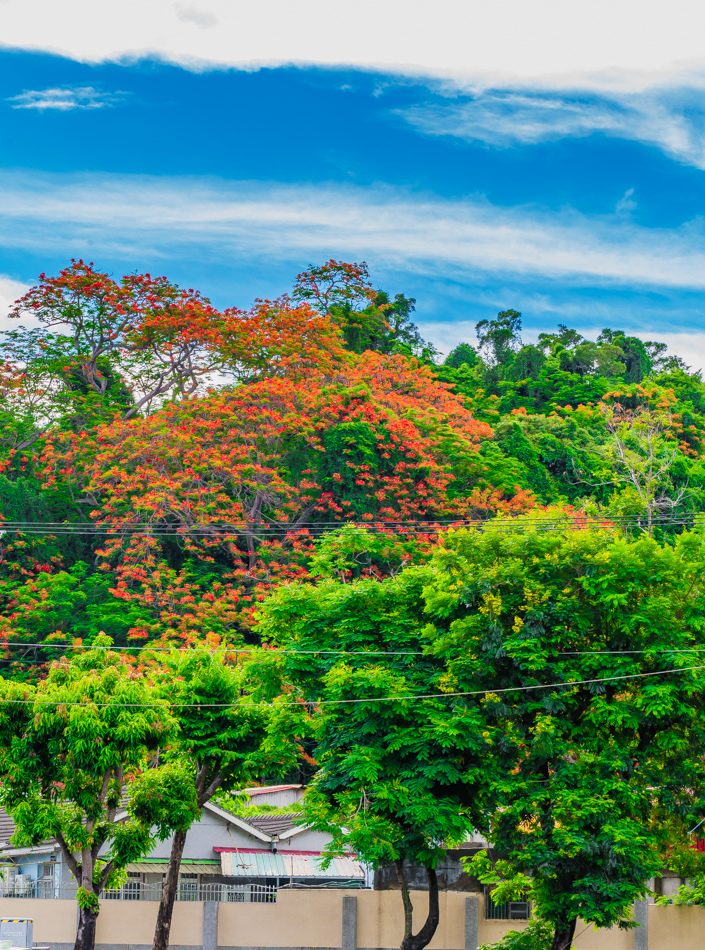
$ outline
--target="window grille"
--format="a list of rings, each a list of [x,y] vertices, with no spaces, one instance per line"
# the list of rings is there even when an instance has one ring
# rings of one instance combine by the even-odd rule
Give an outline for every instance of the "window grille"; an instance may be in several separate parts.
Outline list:
[[[488,887],[485,891],[485,918],[497,920],[526,920],[530,919],[530,903],[527,901],[510,901],[503,903],[496,904],[492,898],[492,892]]]
[[[181,874],[179,882],[180,898],[181,901],[196,901],[199,899],[198,874]]]
[[[128,879],[122,889],[122,899],[127,900],[140,900],[142,895],[141,893],[142,887],[141,874],[138,872],[128,872]]]

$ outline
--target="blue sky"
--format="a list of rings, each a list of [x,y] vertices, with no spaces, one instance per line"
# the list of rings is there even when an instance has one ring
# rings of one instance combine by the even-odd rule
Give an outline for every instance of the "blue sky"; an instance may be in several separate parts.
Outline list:
[[[331,257],[367,261],[376,285],[417,298],[417,319],[426,336],[445,350],[462,339],[474,340],[474,322],[510,306],[523,312],[527,339],[562,322],[592,334],[609,325],[667,341],[694,366],[705,366],[705,328],[702,317],[705,282],[705,109],[701,71],[694,69],[644,78],[643,62],[621,73],[539,76],[531,62],[513,77],[417,67],[359,62],[239,63],[188,59],[182,49],[87,54],[85,49],[53,52],[20,37],[13,47],[0,48],[0,304],[32,282],[41,270],[53,272],[77,256],[117,274],[148,270],[198,288],[219,305],[249,306],[253,298],[285,292],[298,270]],[[174,4],[178,28],[191,27],[198,40],[219,22],[209,8]]]

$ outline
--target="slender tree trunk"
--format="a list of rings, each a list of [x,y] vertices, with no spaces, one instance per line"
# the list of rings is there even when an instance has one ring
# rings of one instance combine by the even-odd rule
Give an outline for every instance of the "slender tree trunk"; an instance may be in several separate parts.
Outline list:
[[[574,918],[570,921],[561,923],[556,925],[551,950],[570,950],[575,932],[577,921],[578,919]]]
[[[439,921],[439,897],[437,876],[435,870],[431,868],[426,868],[426,874],[429,888],[428,893],[428,914],[425,923],[416,935],[413,934],[413,907],[408,886],[403,875],[403,860],[395,861],[396,872],[400,885],[404,911],[405,928],[400,950],[423,950],[429,944],[436,932]]]
[[[96,927],[96,923],[98,915],[98,910],[90,907],[80,907],[79,912],[79,919],[74,950],[94,950],[95,946]]]
[[[177,830],[174,834],[167,873],[159,906],[153,944],[153,950],[168,950],[174,902],[176,897],[181,861],[188,832]]]

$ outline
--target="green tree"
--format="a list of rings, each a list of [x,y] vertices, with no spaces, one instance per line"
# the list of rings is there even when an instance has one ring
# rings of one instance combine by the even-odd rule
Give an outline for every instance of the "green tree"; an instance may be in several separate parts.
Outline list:
[[[107,637],[96,641],[96,648],[73,658],[54,663],[46,679],[35,688],[1,680],[2,714],[0,721],[0,773],[2,777],[2,802],[18,826],[13,841],[19,847],[34,845],[55,836],[78,887],[79,916],[75,950],[93,950],[100,891],[119,882],[126,865],[147,853],[156,834],[165,835],[164,816],[153,813],[149,788],[140,789],[140,782],[154,753],[172,738],[176,724],[165,701],[158,698],[129,661],[106,648],[111,644]],[[153,787],[158,769],[149,781]]]
[[[348,263],[332,259],[319,266],[311,265],[297,276],[292,295],[294,299],[309,304],[320,313],[332,316],[341,328],[347,348],[358,354],[368,350],[374,350],[385,354],[400,353],[431,361],[437,354],[435,348],[423,340],[411,316],[415,309],[416,300],[397,293],[392,302],[387,292],[373,289],[366,262]]]
[[[653,367],[653,361],[649,351],[649,346],[654,344],[645,343],[636,337],[627,337],[623,330],[613,331],[609,329],[604,329],[598,338],[598,343],[605,343],[615,345],[621,349],[625,365],[624,374],[625,381],[629,383],[640,383],[649,373]]]
[[[518,311],[512,309],[498,312],[496,319],[479,321],[476,326],[479,348],[485,359],[492,367],[506,364],[521,345],[520,333],[522,324],[521,315]]]
[[[193,649],[170,653],[155,674],[158,693],[173,706],[179,727],[179,737],[165,752],[165,761],[176,763],[182,770],[183,783],[181,794],[191,807],[182,809],[179,822],[174,825],[171,852],[158,912],[153,945],[154,950],[167,950],[182,857],[188,830],[203,806],[218,792],[226,792],[245,782],[261,764],[266,747],[267,707],[252,701],[253,689],[247,678],[247,666],[236,664],[236,657],[225,648],[211,650],[201,645]],[[282,751],[279,747],[275,752],[275,761]]]
[[[604,425],[609,438],[602,446],[593,446],[591,450],[611,468],[613,484],[622,487],[624,500],[633,499],[642,521],[643,530],[652,537],[656,518],[677,509],[688,493],[687,483],[679,485],[675,479],[679,461],[683,459],[683,446],[680,440],[680,424],[673,411],[674,398],[670,394],[657,391],[641,391],[638,406],[631,410],[621,395],[616,395],[620,402],[600,404]]]
[[[480,857],[478,870],[485,883],[507,882],[512,889],[528,889],[540,916],[554,926],[552,950],[569,950],[578,918],[600,926],[629,926],[629,907],[644,894],[648,878],[658,872],[664,848],[663,824],[650,821],[655,805],[681,818],[694,813],[693,790],[703,790],[703,675],[697,655],[686,652],[701,645],[705,608],[702,574],[705,545],[701,534],[683,534],[673,546],[661,546],[646,536],[632,542],[610,528],[586,530],[579,525],[562,530],[518,519],[509,532],[502,525],[451,535],[432,565],[432,582],[425,587],[426,613],[448,632],[432,648],[447,662],[447,689],[478,694],[485,714],[513,750],[514,762],[493,789],[495,809],[488,836],[499,862]]]
[[[443,697],[444,658],[431,655],[435,629],[423,620],[422,587],[428,577],[421,568],[407,570],[388,580],[356,579],[348,583],[324,579],[317,587],[291,585],[272,594],[263,607],[258,628],[263,638],[289,651],[270,661],[280,664],[292,697],[316,704],[311,719],[313,739],[312,756],[319,767],[305,797],[306,821],[331,835],[330,855],[352,851],[375,868],[395,866],[406,918],[401,950],[422,950],[432,938],[440,921],[436,867],[448,845],[462,840],[482,820],[484,799],[493,768],[490,732],[479,707],[466,707],[448,715],[452,700]],[[424,867],[429,887],[429,913],[417,934],[412,931],[412,901],[405,872],[406,863]],[[415,695],[441,694],[419,702]]]
[[[457,369],[461,366],[465,365],[471,367],[477,364],[479,359],[477,352],[472,346],[466,343],[459,343],[446,358],[443,365],[452,369]]]

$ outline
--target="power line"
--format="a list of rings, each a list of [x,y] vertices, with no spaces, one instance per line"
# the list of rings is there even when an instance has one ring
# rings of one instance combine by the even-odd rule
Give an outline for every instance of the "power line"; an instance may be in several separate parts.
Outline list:
[[[83,535],[116,537],[127,534],[144,534],[149,537],[175,537],[214,540],[225,540],[228,535],[246,533],[254,535],[259,539],[277,538],[288,535],[304,535],[319,531],[326,532],[354,526],[377,534],[398,531],[408,535],[435,533],[448,529],[479,528],[493,528],[508,531],[522,531],[533,526],[547,531],[567,526],[577,528],[610,528],[636,526],[643,527],[645,519],[634,516],[608,516],[567,515],[549,518],[527,517],[480,519],[441,519],[424,521],[420,520],[320,521],[298,526],[289,524],[260,526],[244,522],[201,523],[189,526],[178,526],[131,521],[107,523],[81,522],[0,522],[0,534],[19,534],[64,536]],[[672,516],[656,516],[651,519],[654,526],[691,526],[699,513],[694,512]]]
[[[214,653],[219,652],[273,655],[333,655],[371,657],[382,656],[419,656],[431,659],[435,658],[434,654],[423,651],[363,650],[343,650],[283,649],[265,644],[261,647],[242,647],[231,644],[223,644],[213,647],[192,646],[188,644],[173,644],[109,646],[86,644],[73,644],[27,641],[0,641],[0,649],[6,646],[55,649],[98,650],[114,652],[132,650],[136,651],[167,652],[177,651]],[[608,650],[562,651],[549,655],[553,659],[570,656],[621,656],[655,654],[681,654],[705,652],[705,647],[675,648],[660,647],[641,650]]]
[[[367,656],[431,656],[421,651],[384,651],[306,650],[287,650],[274,647],[268,649],[261,647],[240,647],[230,644],[223,644],[216,647],[192,647],[187,644],[159,645],[110,646],[83,644],[58,644],[44,642],[0,641],[0,650],[5,646],[30,647],[51,649],[58,648],[65,649],[117,651],[131,650],[157,652],[171,652],[175,650],[182,650],[186,652],[199,652],[214,653],[218,652],[239,653],[256,653],[266,655],[321,655],[325,654]]]
[[[677,668],[645,673],[625,674],[614,676],[520,687],[486,688],[479,690],[362,698],[335,700],[309,700],[303,699],[292,701],[243,704],[243,708],[278,708],[282,706],[294,706],[311,705],[315,706],[346,705],[370,703],[397,702],[415,700],[423,701],[505,693],[522,693],[544,689],[552,689],[604,683],[703,670],[704,666]],[[164,708],[165,703],[119,703],[65,702],[58,699],[10,699],[0,698],[0,704],[37,704],[63,706],[93,706],[101,708],[115,706],[122,708]],[[195,703],[187,704],[173,703],[174,708],[187,709],[222,709],[237,708],[237,703]]]

